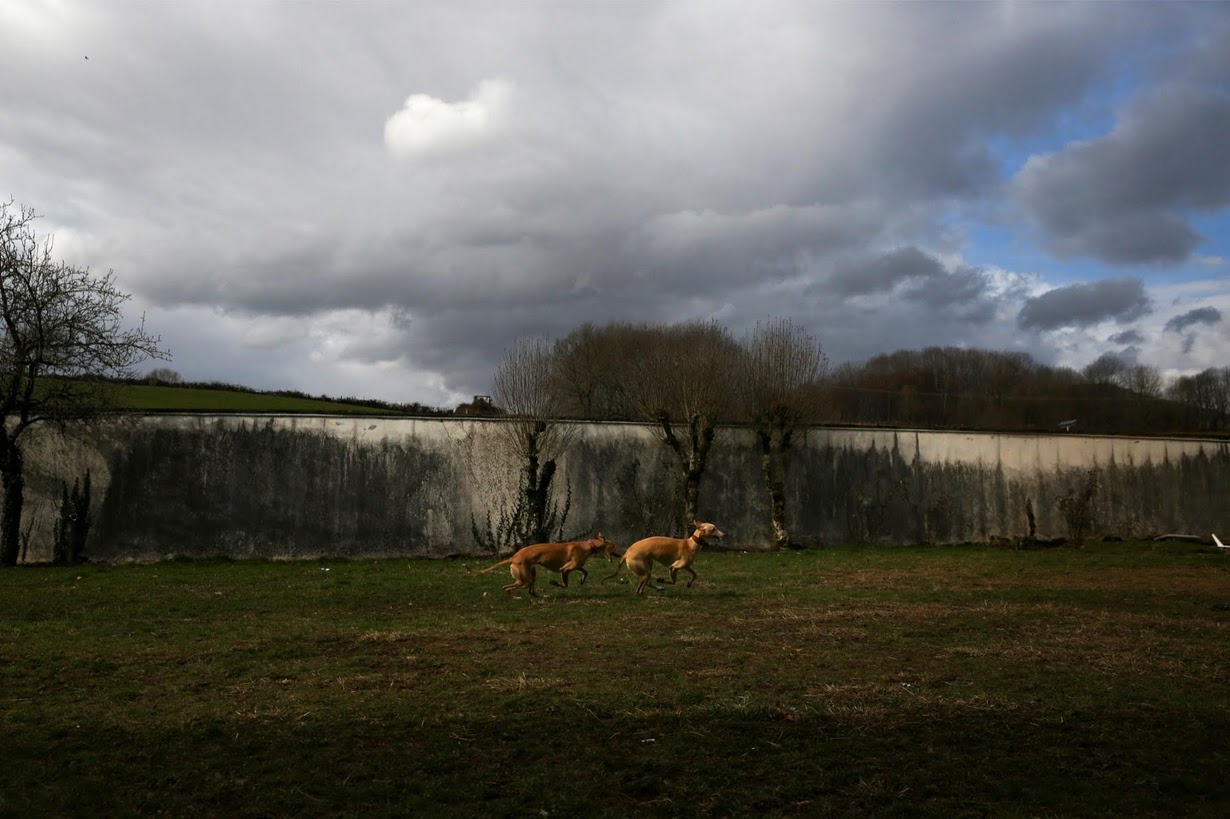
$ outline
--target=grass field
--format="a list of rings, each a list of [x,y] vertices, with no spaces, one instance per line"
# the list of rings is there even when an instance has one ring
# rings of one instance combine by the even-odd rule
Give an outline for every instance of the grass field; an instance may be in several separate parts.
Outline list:
[[[301,398],[262,393],[174,386],[136,385],[117,385],[116,404],[122,408],[143,411],[244,412],[307,412],[377,414],[388,411],[363,406],[324,400]]]
[[[593,561],[588,585],[549,591],[542,601],[504,599],[505,574],[469,575],[488,561],[175,562],[151,565],[12,569],[0,573],[0,815],[333,816],[1224,816],[1230,813],[1230,610],[1230,555],[1189,543],[1120,543],[1019,552],[977,547],[845,548],[772,554],[702,553],[697,584],[635,598],[627,583],[597,583],[609,566]]]

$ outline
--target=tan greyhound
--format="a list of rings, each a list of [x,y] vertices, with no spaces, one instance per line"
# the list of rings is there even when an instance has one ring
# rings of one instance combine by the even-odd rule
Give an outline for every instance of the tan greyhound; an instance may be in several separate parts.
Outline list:
[[[583,585],[589,573],[584,568],[584,563],[593,552],[604,551],[609,562],[616,549],[615,545],[600,532],[588,540],[558,543],[543,543],[523,547],[510,557],[476,573],[481,574],[488,573],[503,565],[508,565],[514,582],[501,587],[510,597],[515,589],[526,588],[531,596],[537,596],[534,587],[536,579],[536,566],[540,565],[552,571],[561,572],[562,582],[551,580],[551,584],[567,589],[569,574],[573,571],[581,572]]]
[[[656,536],[643,539],[631,545],[623,555],[615,572],[601,580],[606,581],[619,574],[620,569],[625,563],[640,581],[635,592],[640,596],[652,578],[653,565],[655,561],[669,566],[670,576],[669,583],[675,585],[677,572],[682,569],[692,575],[686,584],[689,588],[697,577],[691,565],[706,538],[721,538],[725,535],[712,524],[693,521],[694,530],[691,536],[685,539]]]

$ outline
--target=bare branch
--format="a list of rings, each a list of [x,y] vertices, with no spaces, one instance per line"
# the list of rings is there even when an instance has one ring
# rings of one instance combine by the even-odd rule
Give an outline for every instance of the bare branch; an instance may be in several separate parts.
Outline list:
[[[787,319],[776,319],[758,324],[743,340],[743,369],[738,382],[739,401],[745,417],[760,431],[774,430],[787,431],[820,420],[824,407],[819,398],[819,389],[828,371],[828,361],[818,341],[799,326]]]

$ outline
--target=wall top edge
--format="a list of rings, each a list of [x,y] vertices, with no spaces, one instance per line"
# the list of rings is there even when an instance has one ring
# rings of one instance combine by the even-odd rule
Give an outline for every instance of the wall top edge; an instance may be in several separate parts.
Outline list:
[[[1148,441],[1230,445],[1230,437],[1196,436],[1134,435],[1033,431],[1001,431],[899,427],[877,427],[850,425],[823,424],[803,427],[804,431],[832,431],[880,434],[904,434],[945,435],[991,438],[1056,438],[1093,440]],[[419,416],[368,414],[251,412],[132,412],[121,415],[128,419],[192,418],[206,420],[238,419],[329,420],[352,421],[356,423],[371,422],[406,422],[444,424],[466,423],[485,424],[498,424],[510,419],[475,416]],[[628,427],[653,428],[655,424],[639,421],[590,421],[560,418],[560,423],[599,427]],[[728,430],[747,430],[750,425],[722,424],[717,428]]]

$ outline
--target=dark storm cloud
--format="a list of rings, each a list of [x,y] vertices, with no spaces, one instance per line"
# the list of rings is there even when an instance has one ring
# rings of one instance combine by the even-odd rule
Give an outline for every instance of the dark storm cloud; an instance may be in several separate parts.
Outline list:
[[[1110,336],[1109,341],[1114,344],[1131,345],[1137,345],[1145,341],[1145,337],[1139,332],[1135,330],[1128,330]]]
[[[905,247],[896,249],[873,259],[849,263],[838,270],[829,280],[829,286],[837,294],[847,296],[889,291],[908,279],[938,277],[944,275],[944,268],[938,260],[916,247]]]
[[[1108,56],[1119,44],[1138,36],[1137,26],[1150,24],[1142,17],[1101,15],[1098,21],[1083,18],[1088,9],[1067,7],[1054,16],[1037,16],[1021,4],[1009,11],[995,4],[911,4],[880,7],[884,14],[908,20],[910,44],[904,42],[892,76],[880,76],[866,88],[875,105],[853,107],[854,118],[864,110],[874,111],[875,126],[866,129],[876,161],[875,167],[846,166],[851,173],[862,174],[857,187],[879,189],[892,196],[972,196],[986,193],[1000,182],[999,162],[986,137],[1028,137],[1051,122],[1062,107],[1078,103],[1091,84],[1107,76]],[[981,30],[979,37],[953,37],[955,32]]]
[[[891,293],[899,289],[899,295],[903,302],[923,305],[938,314],[954,315],[964,321],[976,323],[989,320],[996,312],[994,300],[988,296],[988,284],[984,271],[966,266],[949,272],[940,260],[917,247],[901,247],[872,259],[847,262],[826,280],[813,286],[811,292],[843,298]]]
[[[1023,328],[1045,330],[1063,327],[1087,327],[1105,320],[1132,321],[1152,311],[1140,279],[1126,278],[1071,285],[1051,290],[1026,302],[1018,314],[1018,323]]]
[[[933,308],[941,309],[953,306],[969,306],[983,301],[987,291],[987,283],[982,270],[964,267],[955,271],[939,276],[926,278],[913,283],[905,292],[906,298],[923,303]],[[989,317],[984,309],[978,309],[969,315],[981,315]]]
[[[1167,321],[1164,327],[1164,331],[1180,333],[1192,326],[1200,324],[1211,325],[1222,321],[1222,313],[1214,307],[1202,307],[1174,317]]]

